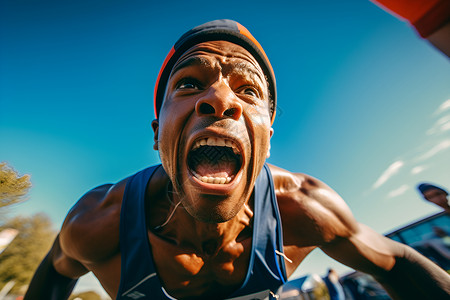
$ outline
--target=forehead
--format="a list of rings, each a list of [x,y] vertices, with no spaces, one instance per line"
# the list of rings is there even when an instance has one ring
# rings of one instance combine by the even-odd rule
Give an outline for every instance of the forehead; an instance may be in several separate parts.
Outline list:
[[[263,72],[257,61],[245,48],[227,41],[211,41],[197,44],[192,47],[188,50],[178,59],[173,68],[171,73],[174,74],[179,70],[191,66],[202,66],[215,67],[219,66],[229,72],[234,70],[247,71],[264,78]]]

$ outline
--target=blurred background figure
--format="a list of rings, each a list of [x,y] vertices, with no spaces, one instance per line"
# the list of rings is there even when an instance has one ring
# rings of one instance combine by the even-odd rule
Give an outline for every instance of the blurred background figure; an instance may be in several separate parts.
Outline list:
[[[345,296],[343,288],[339,281],[339,277],[338,273],[332,268],[328,269],[328,273],[323,279],[327,287],[329,292],[330,300],[345,300]]]
[[[391,300],[391,298],[379,283],[371,276],[367,274],[357,271],[349,274],[342,277],[340,281],[345,291],[345,295],[347,300]]]
[[[441,207],[448,213],[450,213],[450,205],[448,197],[447,199],[448,193],[448,192],[442,188],[432,184],[428,183],[422,183],[417,186],[417,188],[422,195],[424,199],[437,205]]]
[[[290,280],[281,286],[278,290],[276,294],[276,298],[280,300],[330,300],[329,292],[326,284],[321,277],[317,274],[310,274],[296,279]],[[338,299],[346,299],[344,298],[335,298]]]

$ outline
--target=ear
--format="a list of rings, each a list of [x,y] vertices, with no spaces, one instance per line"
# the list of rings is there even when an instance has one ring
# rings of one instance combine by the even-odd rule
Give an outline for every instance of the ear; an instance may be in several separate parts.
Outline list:
[[[158,146],[159,128],[159,121],[156,119],[152,121],[151,125],[154,132],[154,143],[153,148],[154,150],[158,150],[159,149]]]
[[[269,145],[266,157],[267,160],[270,156],[270,151],[271,147],[270,140],[273,135],[274,131],[274,130],[271,126],[270,131],[269,135],[270,133],[269,139],[270,137],[269,141]]]

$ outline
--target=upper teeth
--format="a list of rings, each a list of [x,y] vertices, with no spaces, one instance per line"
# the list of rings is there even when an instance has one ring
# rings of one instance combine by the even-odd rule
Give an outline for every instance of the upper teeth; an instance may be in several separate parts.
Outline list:
[[[197,149],[201,146],[206,146],[204,145],[211,146],[215,146],[228,147],[232,148],[235,154],[239,154],[239,151],[237,145],[232,141],[221,138],[209,137],[210,138],[205,138],[197,140],[194,144],[192,148],[192,150],[196,150]]]

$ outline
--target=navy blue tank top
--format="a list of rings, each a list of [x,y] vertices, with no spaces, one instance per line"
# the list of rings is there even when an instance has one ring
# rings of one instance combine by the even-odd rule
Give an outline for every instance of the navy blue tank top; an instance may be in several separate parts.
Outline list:
[[[164,289],[156,272],[148,237],[145,213],[145,195],[148,184],[153,173],[161,165],[156,165],[141,171],[130,177],[126,186],[123,198],[120,221],[121,280],[119,290],[116,299],[174,299]],[[271,290],[274,294],[279,286],[286,281],[286,274],[284,260],[280,255],[283,251],[282,232],[281,223],[271,174],[268,165],[264,166],[256,181],[254,191],[254,210],[252,247],[249,266],[246,277],[241,287],[227,298],[233,298],[252,294],[258,299],[256,295],[262,295],[262,300]]]

